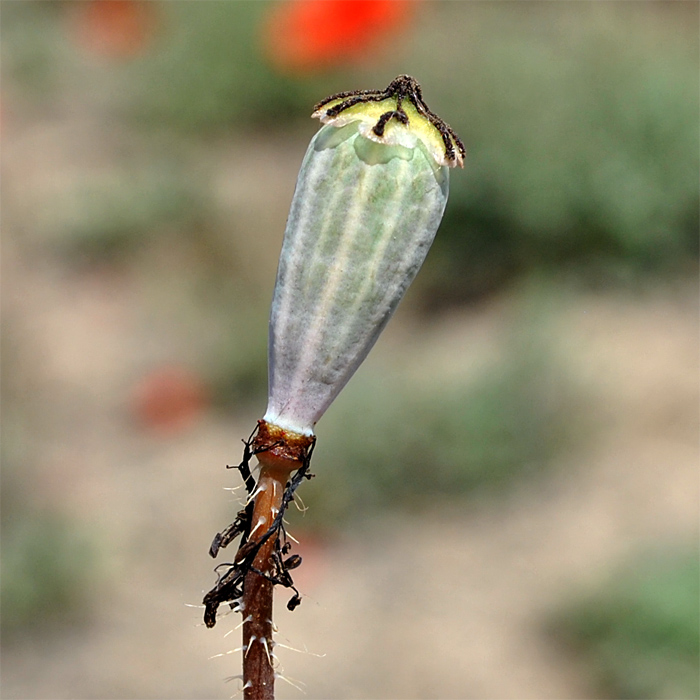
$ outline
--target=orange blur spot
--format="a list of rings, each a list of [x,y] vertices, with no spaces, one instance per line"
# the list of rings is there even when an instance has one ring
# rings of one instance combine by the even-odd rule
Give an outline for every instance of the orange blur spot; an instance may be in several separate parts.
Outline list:
[[[208,393],[199,375],[183,367],[173,365],[159,368],[144,376],[133,389],[133,410],[141,425],[150,431],[162,434],[173,434],[190,427],[200,418],[208,403]]]
[[[266,55],[276,68],[284,72],[302,73],[315,72],[362,58],[380,48],[387,38],[405,28],[413,16],[418,0],[288,0],[274,6],[268,14],[263,30],[263,42]]]
[[[92,53],[113,58],[129,58],[142,52],[148,44],[155,27],[155,3],[142,0],[86,0],[76,4],[76,28],[78,41],[84,48]]]

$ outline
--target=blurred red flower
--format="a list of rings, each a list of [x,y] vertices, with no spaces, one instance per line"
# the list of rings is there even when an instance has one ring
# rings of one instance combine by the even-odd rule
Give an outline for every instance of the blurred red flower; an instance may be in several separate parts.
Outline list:
[[[75,4],[76,11],[77,37],[82,46],[93,53],[113,58],[128,58],[138,54],[147,46],[155,28],[155,2],[142,0],[86,0]]]
[[[166,365],[154,370],[142,377],[133,390],[133,410],[141,425],[150,431],[164,435],[177,433],[193,425],[203,412],[208,404],[208,393],[201,378],[194,372],[178,365]]]
[[[275,67],[284,72],[305,73],[324,69],[362,58],[379,48],[389,35],[405,28],[411,20],[418,0],[287,0],[272,7],[263,26],[263,40],[265,52]]]

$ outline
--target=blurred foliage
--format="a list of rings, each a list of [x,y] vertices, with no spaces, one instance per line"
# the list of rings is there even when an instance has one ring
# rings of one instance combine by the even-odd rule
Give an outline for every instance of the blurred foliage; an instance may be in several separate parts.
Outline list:
[[[267,382],[267,344],[268,310],[267,306],[251,304],[246,307],[236,303],[236,299],[231,297],[229,319],[222,319],[219,338],[208,360],[206,374],[214,390],[213,400],[221,407],[230,410],[257,401],[258,411],[266,396]]]
[[[420,281],[433,307],[468,300],[497,290],[514,279],[545,268],[594,284],[647,282],[649,278],[696,273],[698,252],[699,166],[698,8],[695,3],[424,3],[420,8],[419,27],[377,64],[347,65],[341,71],[292,76],[276,73],[264,54],[263,32],[270,2],[153,2],[153,31],[142,51],[126,60],[110,61],[76,49],[74,25],[78,3],[10,3],[3,15],[4,71],[16,84],[36,86],[35,94],[49,100],[62,87],[71,91],[66,75],[84,82],[96,103],[136,129],[158,134],[174,129],[204,142],[214,132],[261,139],[263,128],[289,132],[319,98],[340,89],[383,86],[397,72],[412,72],[422,81],[428,103],[454,126],[468,147],[466,172],[453,173],[451,200],[433,252]],[[183,163],[164,191],[158,187],[142,188],[143,204],[119,187],[109,196],[94,196],[85,211],[96,223],[77,221],[73,237],[89,245],[100,238],[109,250],[151,230],[154,217],[172,218],[186,206],[187,198],[173,208],[182,191],[179,182],[192,177]]]
[[[360,372],[319,425],[320,439],[314,455],[314,469],[324,477],[305,484],[301,496],[310,509],[298,526],[312,527],[318,519],[326,530],[345,520],[356,520],[391,509],[423,508],[435,503],[456,502],[468,496],[496,493],[518,481],[538,475],[548,468],[555,457],[585,431],[585,411],[581,410],[582,397],[545,345],[544,338],[514,331],[505,355],[495,358],[472,380],[463,380],[408,378],[405,373]],[[426,369],[425,376],[434,378],[440,374]]]
[[[530,2],[505,14],[479,9],[472,15],[468,6],[456,3],[445,9],[446,42],[457,41],[455,26],[466,26],[471,15],[473,30],[467,33],[458,88],[445,80],[454,57],[439,53],[432,62],[422,51],[427,96],[441,107],[468,146],[466,172],[453,174],[450,200],[431,264],[433,297],[464,299],[493,290],[514,277],[541,267],[569,273],[593,283],[647,281],[649,273],[672,275],[695,271],[698,248],[699,135],[698,34],[679,31],[684,23],[698,20],[689,6],[672,9],[654,5],[597,3],[540,5]]]
[[[3,76],[11,76],[15,88],[20,87],[24,93],[37,98],[48,99],[55,98],[57,90],[56,69],[58,68],[56,58],[60,50],[61,34],[58,28],[62,9],[60,3],[40,0],[36,2],[21,2],[3,3],[0,7],[2,22],[0,26],[0,52]],[[8,100],[7,83],[3,91],[3,100]]]
[[[281,128],[290,127],[290,120],[307,118],[313,105],[326,90],[328,80],[295,80],[278,74],[263,60],[260,47],[260,28],[269,4],[265,2],[214,2],[163,2],[159,10],[162,16],[161,39],[156,51],[135,62],[126,69],[125,75],[133,90],[129,106],[132,115],[147,119],[153,126],[164,123],[182,128],[207,132],[219,128],[260,126]]]
[[[47,624],[78,624],[88,618],[95,600],[91,591],[98,578],[96,541],[92,534],[62,511],[60,505],[52,506],[46,504],[43,482],[37,486],[44,460],[36,451],[36,411],[42,401],[41,392],[37,390],[35,373],[29,372],[17,358],[24,348],[18,340],[17,319],[8,319],[7,313],[2,320],[1,342],[3,361],[0,366],[2,421],[0,447],[0,460],[2,464],[2,487],[0,491],[0,552],[2,559],[2,575],[0,579],[0,631],[3,643],[15,636],[46,632]]]
[[[650,273],[666,275],[694,271],[698,248],[698,124],[697,42],[677,41],[622,11],[603,15],[557,6],[545,13],[517,9],[504,24],[502,11],[460,3],[437,11],[431,25],[440,29],[440,38],[427,32],[407,60],[425,80],[426,92],[457,127],[469,146],[467,172],[453,174],[451,199],[430,266],[429,292],[434,304],[488,293],[517,276],[542,268],[566,270],[595,283],[644,279]],[[140,105],[169,120],[199,128],[221,123],[279,124],[279,117],[306,116],[311,105],[332,88],[318,79],[292,80],[277,76],[267,67],[256,44],[266,5],[259,3],[214,3],[204,10],[192,3],[175,3],[181,30],[145,72],[146,96]],[[481,30],[468,32],[468,47],[435,55],[434,45],[470,25],[481,25]],[[460,67],[458,90],[450,66]]]
[[[95,581],[95,544],[88,534],[65,517],[53,512],[34,511],[23,513],[2,526],[2,562],[3,574],[0,589],[2,609],[2,636],[5,641],[8,636],[46,629],[46,625],[59,622],[63,624],[81,622],[87,618],[94,602],[90,590]],[[3,495],[3,504],[7,501]]]
[[[584,654],[605,697],[642,699],[661,698],[670,700],[693,699],[700,697],[700,565],[696,547],[686,552],[671,550],[648,552],[615,574],[600,589],[567,608],[560,616],[556,626],[557,633]]]
[[[210,215],[207,209],[208,199],[195,182],[185,180],[183,171],[169,167],[168,163],[156,163],[146,167],[117,168],[104,173],[92,173],[76,181],[66,197],[65,192],[46,208],[44,217],[31,234],[43,236],[44,241],[69,258],[86,262],[117,260],[134,254],[146,244],[151,244],[160,236],[188,235],[192,230],[201,235],[202,229],[211,228]]]
[[[31,3],[6,3],[3,8],[4,70],[37,101],[55,100],[61,88],[68,88],[66,69],[95,91],[91,98],[108,106],[112,116],[139,128],[163,130],[173,129],[203,135],[237,126],[289,128],[290,120],[308,118],[312,105],[333,88],[329,76],[301,80],[282,75],[269,65],[262,53],[261,28],[271,3],[257,0],[150,1],[149,28],[140,48],[131,55],[113,56],[86,45],[80,34],[91,29],[81,26],[81,6],[87,7],[89,0],[38,0]]]

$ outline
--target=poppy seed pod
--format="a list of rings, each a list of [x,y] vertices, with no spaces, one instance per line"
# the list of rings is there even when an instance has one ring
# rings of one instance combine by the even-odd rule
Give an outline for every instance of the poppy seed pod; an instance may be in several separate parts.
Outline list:
[[[449,167],[463,166],[464,148],[457,135],[424,104],[419,84],[410,76],[399,76],[384,91],[340,92],[317,105],[313,115],[324,123],[309,145],[301,167],[285,231],[271,310],[269,337],[269,398],[264,421],[296,433],[313,436],[314,426],[367,355],[423,263],[441,221],[448,197]]]

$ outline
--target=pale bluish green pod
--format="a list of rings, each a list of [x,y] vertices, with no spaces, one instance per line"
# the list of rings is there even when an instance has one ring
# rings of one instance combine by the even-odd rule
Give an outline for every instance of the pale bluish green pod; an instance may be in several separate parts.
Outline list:
[[[359,112],[354,105],[351,117],[321,119],[328,122],[312,139],[300,171],[284,237],[271,311],[269,346],[269,401],[264,420],[290,431],[311,435],[316,423],[370,351],[424,261],[437,230],[447,202],[449,173],[445,158],[436,157],[436,137],[424,138],[425,125],[393,123],[379,137],[369,128],[377,122],[377,101],[368,112]]]

